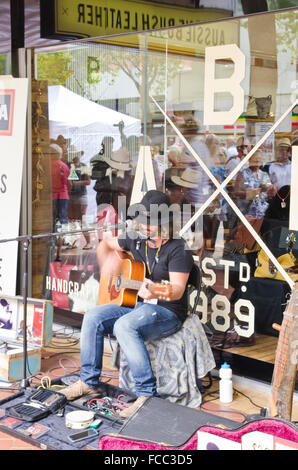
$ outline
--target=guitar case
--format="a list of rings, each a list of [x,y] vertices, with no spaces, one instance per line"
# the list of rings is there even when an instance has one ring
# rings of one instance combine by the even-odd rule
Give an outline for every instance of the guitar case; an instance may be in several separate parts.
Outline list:
[[[239,422],[233,421],[216,415],[192,408],[172,403],[166,400],[155,397],[149,397],[139,409],[127,420],[118,433],[118,436],[128,438],[139,441],[146,441],[158,443],[163,443],[169,446],[179,447],[188,441],[198,428],[204,425],[220,426],[232,430],[239,426]]]
[[[99,441],[98,449],[101,450],[146,450],[155,451],[154,455],[161,450],[167,451],[171,456],[174,451],[192,451],[197,450],[198,444],[198,438],[197,431],[201,431],[233,441],[240,443],[243,435],[252,432],[257,431],[267,433],[293,442],[294,447],[298,440],[298,428],[294,423],[278,418],[261,418],[243,423],[239,423],[232,429],[220,424],[203,424],[196,428],[194,433],[180,446],[172,446],[166,441],[157,442],[153,440],[145,440],[114,433],[102,435]],[[173,416],[170,424],[173,425]],[[201,412],[206,416],[208,413]],[[209,450],[207,446],[205,450]],[[191,454],[195,456],[198,454]]]

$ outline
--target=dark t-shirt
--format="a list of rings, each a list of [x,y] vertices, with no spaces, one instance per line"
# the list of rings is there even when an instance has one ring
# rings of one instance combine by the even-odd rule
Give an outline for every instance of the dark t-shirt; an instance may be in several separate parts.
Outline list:
[[[146,268],[146,277],[150,279],[154,282],[160,282],[163,280],[169,280],[169,272],[173,272],[190,273],[193,264],[193,260],[191,252],[187,247],[183,239],[175,239],[167,241],[160,249],[158,255],[158,263],[155,259],[157,248],[150,248],[148,245],[148,258],[151,275],[149,274],[146,262],[146,240],[139,238],[134,239],[127,233],[125,238],[119,237],[118,242],[121,248],[126,251],[130,251],[136,261],[144,261]],[[174,312],[183,323],[187,315],[187,287],[183,295],[179,300],[167,301],[158,300],[158,304]],[[138,301],[144,301],[140,297]],[[135,233],[132,234],[135,238]]]

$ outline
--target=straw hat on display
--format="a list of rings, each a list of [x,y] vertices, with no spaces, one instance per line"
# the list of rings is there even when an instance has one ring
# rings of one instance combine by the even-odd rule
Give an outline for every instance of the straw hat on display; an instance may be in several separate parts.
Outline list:
[[[112,153],[111,157],[109,158],[105,158],[105,162],[111,166],[109,167],[111,167],[118,170],[127,171],[131,170],[132,166],[130,159],[130,157],[128,151],[125,147],[121,147],[120,149]]]
[[[181,176],[172,176],[171,179],[175,184],[188,188],[197,188],[198,186],[201,182],[201,172],[197,169],[191,167],[187,167],[182,173]]]
[[[75,157],[79,157],[80,158],[83,154],[84,156],[84,151],[78,151],[75,145],[71,144],[68,149],[68,154],[72,161]]]
[[[280,139],[279,139],[277,143],[277,147],[291,147],[291,142],[289,138],[282,138]]]

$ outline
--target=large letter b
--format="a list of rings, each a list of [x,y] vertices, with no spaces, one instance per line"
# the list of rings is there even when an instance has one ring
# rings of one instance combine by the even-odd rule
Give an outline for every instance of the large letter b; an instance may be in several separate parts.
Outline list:
[[[228,45],[217,46],[205,48],[205,69],[204,92],[204,125],[232,125],[237,120],[244,110],[244,91],[240,84],[245,76],[245,56],[235,43]],[[234,63],[234,71],[231,77],[222,79],[215,77],[215,61],[221,59],[231,59]],[[215,93],[223,93],[229,92],[233,97],[233,105],[231,109],[227,111],[214,111],[214,99]]]

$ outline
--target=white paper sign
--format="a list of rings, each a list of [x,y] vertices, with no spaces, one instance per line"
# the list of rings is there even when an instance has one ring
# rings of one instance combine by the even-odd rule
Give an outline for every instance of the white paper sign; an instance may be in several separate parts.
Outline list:
[[[274,436],[269,434],[258,431],[253,431],[242,436],[241,442],[242,444],[242,450],[274,450]]]
[[[0,240],[14,238],[19,235],[20,204],[21,199],[22,176],[24,152],[28,90],[28,79],[0,76],[0,213],[1,217],[0,228]],[[18,249],[18,242],[9,242],[0,244],[0,294],[15,295],[16,291],[17,257]]]

